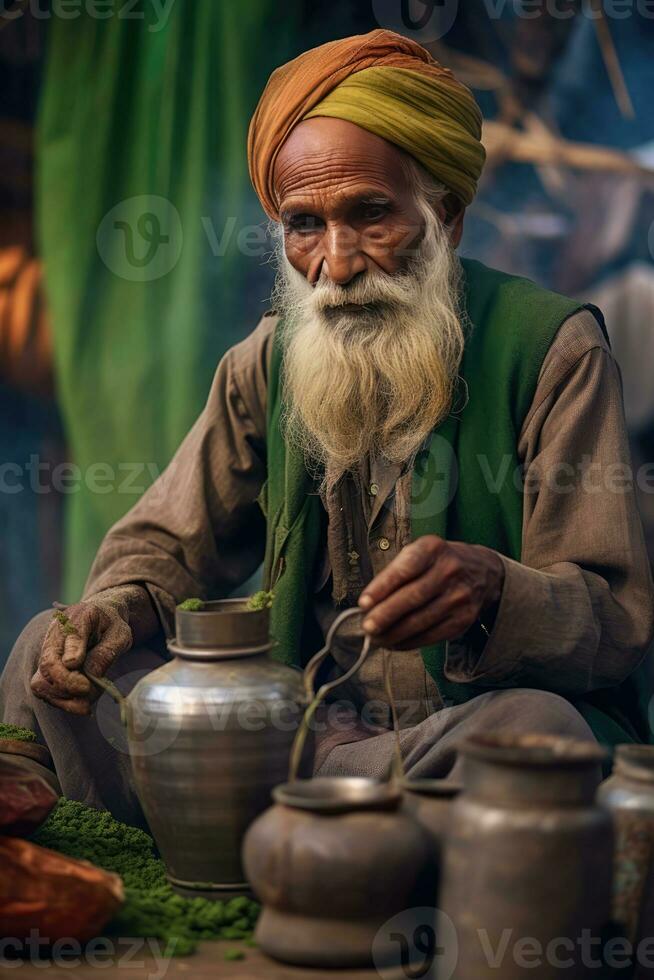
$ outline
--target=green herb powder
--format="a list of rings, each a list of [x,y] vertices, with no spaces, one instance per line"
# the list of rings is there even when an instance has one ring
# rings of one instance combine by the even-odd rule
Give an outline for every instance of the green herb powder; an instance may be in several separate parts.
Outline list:
[[[176,894],[166,880],[163,862],[155,856],[154,842],[144,831],[119,822],[106,812],[93,809],[79,803],[63,799],[57,805],[47,820],[32,838],[35,843],[75,858],[87,860],[101,868],[119,874],[124,882],[126,899],[125,904],[106,931],[130,937],[156,938],[164,943],[169,955],[182,955],[192,952],[198,940],[205,939],[239,940],[250,937],[259,912],[259,904],[245,897],[232,898],[226,901],[212,901],[201,898],[188,899]]]
[[[256,611],[267,608],[271,608],[274,597],[274,593],[270,591],[260,590],[249,597],[247,604],[247,609],[251,611]]]
[[[178,608],[183,611],[198,612],[203,610],[205,605],[204,601],[198,598],[188,598],[180,604]]]
[[[16,740],[28,742],[36,742],[36,734],[32,731],[18,726],[2,723],[0,723],[0,740]]]

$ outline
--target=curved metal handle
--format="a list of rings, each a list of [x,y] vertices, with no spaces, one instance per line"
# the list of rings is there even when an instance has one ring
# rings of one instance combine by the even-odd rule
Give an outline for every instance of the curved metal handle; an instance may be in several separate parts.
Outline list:
[[[304,673],[304,679],[305,693],[309,703],[314,697],[314,690],[315,678],[320,667],[330,653],[335,635],[345,621],[356,615],[363,615],[364,611],[355,606],[340,613],[331,625],[327,633],[324,647],[313,656],[305,668]],[[371,644],[369,636],[366,635],[360,656],[352,667],[343,675],[323,687],[327,693],[351,677],[360,667],[369,653]]]
[[[352,677],[360,668],[368,657],[371,647],[371,638],[366,635],[358,658],[348,671],[334,680],[322,685],[314,695],[315,678],[319,668],[330,653],[334,637],[343,622],[355,615],[363,615],[364,610],[354,607],[339,614],[328,631],[324,647],[311,658],[304,671],[304,687],[308,704],[297,732],[291,750],[289,766],[289,782],[296,779],[310,723],[317,709],[328,693]]]
[[[127,703],[127,699],[120,691],[115,684],[106,678],[93,674],[83,667],[81,667],[82,672],[88,679],[105,693],[106,693],[119,705],[121,723],[127,725],[127,716],[126,711]]]
[[[88,679],[105,693],[106,693],[118,704],[120,711],[120,719],[122,724],[127,728],[127,708],[128,700],[120,691],[115,684],[106,678],[93,674],[83,667],[82,672]]]
[[[82,666],[82,673],[94,684],[107,694],[118,704],[122,706],[126,699],[113,682],[103,677],[93,674]]]

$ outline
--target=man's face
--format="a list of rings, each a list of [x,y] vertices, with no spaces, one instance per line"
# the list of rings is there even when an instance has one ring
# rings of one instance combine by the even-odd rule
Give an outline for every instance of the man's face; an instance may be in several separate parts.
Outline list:
[[[284,234],[284,252],[278,254],[278,272],[272,303],[285,325],[285,434],[303,453],[308,465],[324,470],[325,490],[367,457],[405,463],[449,409],[464,343],[463,323],[459,314],[460,267],[454,251],[453,233],[434,204],[441,191],[392,145],[352,124],[319,117],[299,124],[281,151],[274,171]]]
[[[349,122],[325,117],[318,117],[299,123],[282,147],[275,164],[274,179],[279,202],[286,255],[292,266],[314,285],[321,277],[344,287],[362,273],[384,272],[391,275],[405,269],[422,236],[423,222],[404,167],[402,153],[385,140]]]

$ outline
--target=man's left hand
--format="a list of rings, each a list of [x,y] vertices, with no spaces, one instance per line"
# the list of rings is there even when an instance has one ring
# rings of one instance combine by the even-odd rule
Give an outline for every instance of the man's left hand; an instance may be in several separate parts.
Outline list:
[[[435,535],[426,535],[405,546],[393,561],[371,581],[361,594],[358,604],[367,612],[362,625],[380,646],[401,649],[412,649],[459,637],[486,613],[493,615],[500,599],[504,578],[504,566],[498,552],[480,545],[446,541]]]

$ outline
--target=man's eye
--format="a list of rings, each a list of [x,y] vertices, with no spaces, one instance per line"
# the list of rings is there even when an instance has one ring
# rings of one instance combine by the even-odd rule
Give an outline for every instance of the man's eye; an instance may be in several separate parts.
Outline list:
[[[385,205],[370,204],[365,206],[363,209],[363,218],[367,221],[374,222],[382,220],[388,213],[388,207]]]
[[[288,223],[289,230],[296,231],[303,233],[310,233],[322,227],[322,220],[313,215],[307,214],[302,214],[291,217]]]

